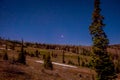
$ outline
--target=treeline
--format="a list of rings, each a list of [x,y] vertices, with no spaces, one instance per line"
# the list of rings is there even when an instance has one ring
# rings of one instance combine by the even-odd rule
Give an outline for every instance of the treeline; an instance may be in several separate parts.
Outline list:
[[[30,47],[34,48],[47,49],[60,50],[68,52],[70,52],[78,54],[80,53],[85,54],[87,51],[87,53],[91,51],[91,47],[87,46],[83,47],[85,46],[80,46],[70,45],[66,45],[52,44],[48,44],[33,42],[25,42],[24,40],[24,46],[25,48]],[[3,45],[7,43],[5,42],[7,42],[10,49],[14,50],[15,47],[20,47],[21,45],[21,41],[15,40],[6,39],[0,38],[0,44]],[[89,55],[91,54],[87,54],[85,55]]]

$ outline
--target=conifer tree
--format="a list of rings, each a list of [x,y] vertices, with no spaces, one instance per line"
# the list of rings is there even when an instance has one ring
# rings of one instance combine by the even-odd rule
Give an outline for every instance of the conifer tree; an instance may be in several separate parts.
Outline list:
[[[100,80],[112,80],[116,77],[115,72],[114,65],[111,59],[110,58],[110,57],[107,52],[107,48],[109,43],[109,41],[103,29],[105,25],[103,22],[104,17],[99,13],[101,12],[100,5],[100,0],[94,0],[94,11],[92,17],[92,23],[90,27],[89,26],[90,33],[92,37],[93,45],[92,50],[93,54],[93,58],[92,63],[93,61],[93,66],[95,69],[97,73],[97,79]]]
[[[62,57],[62,62],[65,63],[65,52],[63,50]]]
[[[39,51],[37,49],[35,52],[35,56],[38,57],[39,57]]]
[[[78,55],[78,66],[80,66],[80,57]]]
[[[5,52],[3,56],[3,60],[8,60],[8,55],[6,51]]]
[[[53,70],[53,67],[50,55],[50,53],[49,53],[45,55],[44,62],[44,68],[46,69]]]
[[[21,50],[18,56],[18,62],[24,64],[26,64],[26,57],[24,49],[23,40],[22,41],[21,46]]]
[[[7,48],[7,43],[6,46],[6,50],[3,56],[3,60],[8,60]]]

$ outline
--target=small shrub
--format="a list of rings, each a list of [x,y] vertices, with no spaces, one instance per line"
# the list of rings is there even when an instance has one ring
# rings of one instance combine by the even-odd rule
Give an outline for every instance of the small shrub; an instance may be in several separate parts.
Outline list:
[[[85,66],[85,62],[83,60],[81,66],[85,67],[83,66]]]
[[[36,56],[32,53],[29,55],[32,57]]]
[[[58,55],[57,54],[52,52],[51,55],[53,58],[57,58]]]
[[[17,61],[13,55],[10,61],[11,64],[15,64]]]
[[[45,54],[43,54],[43,59],[45,59]]]
[[[73,65],[75,65],[73,61],[69,60],[68,63],[68,64]]]

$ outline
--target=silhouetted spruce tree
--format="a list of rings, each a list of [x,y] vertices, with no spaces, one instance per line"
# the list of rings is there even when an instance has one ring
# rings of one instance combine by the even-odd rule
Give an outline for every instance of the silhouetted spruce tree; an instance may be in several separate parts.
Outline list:
[[[8,60],[7,48],[7,44],[6,43],[6,48],[5,52],[3,56],[3,60]]]
[[[103,29],[103,28],[105,25],[103,22],[104,17],[100,14],[101,10],[99,4],[100,6],[100,0],[94,0],[94,11],[92,17],[92,21],[93,19],[91,26],[89,27],[90,33],[92,37],[93,43],[92,52],[93,50],[93,59],[92,63],[93,61],[93,66],[95,69],[97,73],[97,79],[100,80],[111,80],[115,79],[116,76],[115,73],[114,65],[107,52],[107,48],[109,43],[109,41]]]
[[[39,57],[39,51],[37,49],[35,52],[35,56],[38,57]]]
[[[21,50],[18,56],[18,62],[24,64],[26,64],[26,55],[24,50],[23,39],[21,45]]]
[[[46,69],[53,70],[53,67],[50,55],[50,53],[49,53],[45,55],[44,62],[44,68]]]
[[[78,66],[80,66],[80,57],[78,55]]]
[[[65,63],[65,52],[63,50],[62,57],[62,63]]]

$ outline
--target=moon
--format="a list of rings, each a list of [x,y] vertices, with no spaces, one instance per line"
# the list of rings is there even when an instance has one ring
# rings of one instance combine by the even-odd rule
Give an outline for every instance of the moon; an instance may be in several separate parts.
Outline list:
[[[61,35],[61,38],[64,38],[64,35]]]

